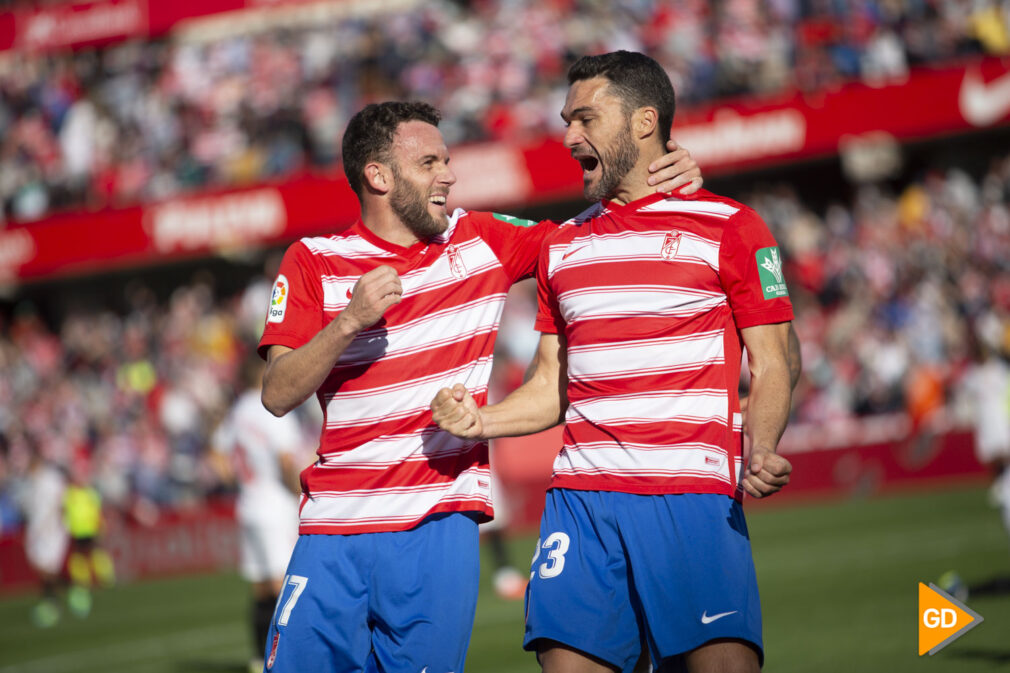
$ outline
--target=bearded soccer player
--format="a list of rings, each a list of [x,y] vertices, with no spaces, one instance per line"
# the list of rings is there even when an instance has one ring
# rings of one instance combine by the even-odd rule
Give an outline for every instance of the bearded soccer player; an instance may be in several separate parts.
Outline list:
[[[301,474],[300,536],[292,556],[267,641],[266,670],[317,671],[461,672],[474,617],[478,583],[478,523],[492,516],[487,442],[459,439],[433,425],[427,403],[440,388],[460,379],[485,400],[495,337],[507,290],[517,280],[533,275],[542,240],[558,226],[460,210],[449,213],[446,202],[456,178],[449,166],[449,153],[438,129],[439,113],[426,104],[393,102],[367,106],[350,121],[343,140],[344,171],[361,204],[361,219],[340,235],[303,239],[289,248],[279,270],[260,347],[268,362],[261,399],[270,412],[281,416],[315,392],[325,413],[317,462]],[[695,163],[678,150],[657,161],[659,189],[674,189],[698,177]]]
[[[792,313],[776,244],[760,216],[744,205],[702,190],[689,196],[656,194],[646,185],[648,163],[663,152],[674,113],[674,94],[667,75],[655,61],[641,54],[618,52],[580,59],[569,71],[570,87],[562,115],[568,126],[564,142],[583,169],[585,196],[599,203],[548,236],[539,259],[537,328],[542,334],[532,378],[497,405],[484,406],[460,385],[440,391],[432,403],[435,421],[461,438],[478,439],[528,434],[565,421],[564,446],[555,462],[527,596],[526,649],[536,650],[545,673],[632,671],[644,643],[657,670],[758,671],[762,657],[761,619],[754,567],[741,503],[744,492],[763,498],[786,485],[791,466],[775,449],[788,419],[791,393],[790,340]],[[752,382],[746,423],[751,449],[745,461],[738,387],[743,347],[747,350]]]

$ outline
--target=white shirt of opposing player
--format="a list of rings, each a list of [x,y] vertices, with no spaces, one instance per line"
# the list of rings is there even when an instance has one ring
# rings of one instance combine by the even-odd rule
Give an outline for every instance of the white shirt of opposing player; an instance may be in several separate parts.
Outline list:
[[[43,465],[32,472],[25,500],[23,504],[27,521],[25,536],[25,552],[30,562],[36,567],[48,572],[54,573],[58,572],[63,562],[69,539],[63,520],[63,496],[66,485],[66,480],[60,471],[51,465]]]
[[[243,393],[215,433],[213,443],[216,450],[226,454],[232,462],[239,485],[239,493],[236,512],[240,520],[247,520],[251,517],[276,516],[282,514],[297,517],[297,499],[284,484],[280,466],[280,455],[294,455],[304,443],[304,436],[294,416],[275,417],[263,407],[258,390]]]

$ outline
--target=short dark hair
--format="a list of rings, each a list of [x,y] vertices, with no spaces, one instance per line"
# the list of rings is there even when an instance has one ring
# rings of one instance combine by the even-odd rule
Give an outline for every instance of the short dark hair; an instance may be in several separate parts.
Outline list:
[[[427,103],[416,101],[406,102],[389,101],[385,102],[369,104],[353,116],[346,127],[342,142],[343,169],[351,187],[360,199],[363,188],[363,171],[366,164],[376,160],[386,163],[390,161],[393,138],[400,123],[411,121],[421,121],[438,127],[441,117],[438,110]]]
[[[644,54],[622,50],[604,54],[580,57],[568,70],[568,84],[597,77],[603,77],[609,81],[609,90],[620,99],[628,116],[635,110],[644,106],[656,107],[659,115],[659,129],[664,146],[669,139],[675,111],[675,94],[668,75],[659,63]]]

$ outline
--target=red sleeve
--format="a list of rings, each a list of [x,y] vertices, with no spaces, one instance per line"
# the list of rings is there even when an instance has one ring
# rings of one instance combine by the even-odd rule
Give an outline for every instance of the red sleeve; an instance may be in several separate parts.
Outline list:
[[[547,239],[543,245],[540,252],[536,270],[537,284],[538,311],[534,327],[538,331],[549,334],[564,334],[565,322],[561,314],[556,294],[549,281],[548,275],[551,239]]]
[[[519,280],[530,277],[534,274],[541,246],[547,235],[557,230],[558,225],[548,220],[538,223],[520,218],[495,213],[471,212],[468,215],[481,233],[481,237],[491,248],[504,268],[506,274],[513,283]]]
[[[264,332],[257,349],[260,356],[265,359],[270,346],[281,345],[296,349],[308,342],[322,329],[324,317],[321,278],[315,264],[315,259],[303,243],[298,242],[291,245],[285,253],[272,289]]]
[[[759,325],[786,322],[794,318],[784,277],[781,253],[774,238],[764,222],[753,210],[744,209],[731,218],[724,229],[719,252],[719,273],[722,286],[726,294],[738,329]]]

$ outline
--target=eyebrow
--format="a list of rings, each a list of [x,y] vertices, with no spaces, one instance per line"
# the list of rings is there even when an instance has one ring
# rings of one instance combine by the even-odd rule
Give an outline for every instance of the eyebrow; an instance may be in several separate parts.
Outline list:
[[[567,117],[563,111],[560,113],[563,120],[567,122],[571,119],[588,112],[592,112],[593,110],[592,106],[584,106],[574,109]]]

